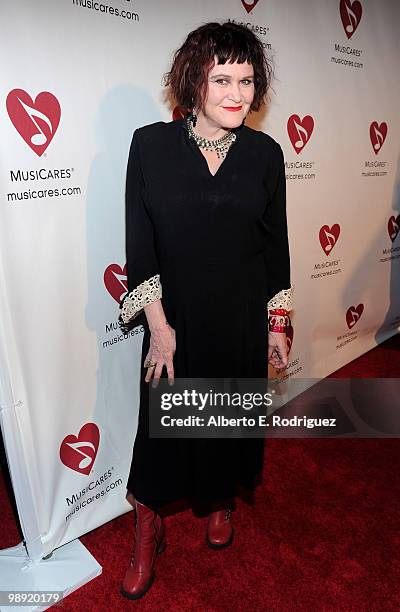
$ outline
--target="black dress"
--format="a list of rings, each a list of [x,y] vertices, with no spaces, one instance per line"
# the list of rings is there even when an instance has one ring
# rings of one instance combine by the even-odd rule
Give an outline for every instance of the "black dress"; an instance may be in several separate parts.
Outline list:
[[[237,137],[215,174],[211,174],[206,159],[189,135],[185,119],[167,123],[159,122],[137,129],[134,133],[128,161],[126,191],[126,243],[128,290],[120,306],[132,291],[150,279],[157,279],[162,288],[162,303],[168,323],[176,330],[175,377],[249,377],[268,377],[268,330],[267,303],[273,296],[290,287],[290,263],[286,216],[285,174],[282,148],[270,136],[243,125],[235,129]],[[256,476],[262,471],[264,439],[215,439],[150,438],[148,434],[148,384],[144,380],[147,370],[143,364],[149,348],[150,334],[145,314],[142,308],[134,317],[134,324],[144,324],[141,366],[141,393],[138,426],[127,487],[139,501],[155,509],[184,497],[201,507],[209,505],[216,508],[235,496],[238,483],[249,489],[254,489]]]

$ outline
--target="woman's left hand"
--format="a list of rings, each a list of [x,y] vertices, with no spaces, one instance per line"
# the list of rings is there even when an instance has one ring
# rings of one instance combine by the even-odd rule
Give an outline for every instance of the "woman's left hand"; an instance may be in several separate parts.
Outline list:
[[[268,362],[278,371],[283,370],[287,366],[288,362],[288,353],[287,346],[286,333],[272,332],[268,332]]]

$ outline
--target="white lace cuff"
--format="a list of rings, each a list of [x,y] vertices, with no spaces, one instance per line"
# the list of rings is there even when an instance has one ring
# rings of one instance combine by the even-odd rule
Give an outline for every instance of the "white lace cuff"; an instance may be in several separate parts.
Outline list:
[[[294,287],[292,286],[288,289],[284,289],[280,291],[271,298],[268,302],[268,311],[276,308],[280,308],[285,309],[289,311],[293,309],[293,299]]]
[[[129,323],[134,318],[142,311],[145,306],[162,297],[162,287],[160,281],[160,275],[157,274],[152,277],[144,281],[133,290],[125,295],[121,304],[120,320],[125,324]]]

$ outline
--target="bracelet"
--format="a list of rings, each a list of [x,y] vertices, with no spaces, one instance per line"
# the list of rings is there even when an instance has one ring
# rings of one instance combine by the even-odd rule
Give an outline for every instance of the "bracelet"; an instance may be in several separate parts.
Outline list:
[[[268,312],[268,331],[278,333],[285,333],[287,329],[291,322],[287,309],[274,309]]]
[[[289,315],[268,315],[269,325],[275,325],[286,326],[290,325],[290,319]]]
[[[286,327],[278,326],[269,326],[269,332],[280,333],[286,333]]]
[[[269,314],[274,315],[288,315],[289,311],[287,309],[281,308],[276,308],[274,309],[270,309],[268,312]]]

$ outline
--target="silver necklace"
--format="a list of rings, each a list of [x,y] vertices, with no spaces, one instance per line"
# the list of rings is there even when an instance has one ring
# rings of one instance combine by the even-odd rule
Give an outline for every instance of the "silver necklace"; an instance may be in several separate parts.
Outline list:
[[[215,151],[218,158],[225,158],[228,151],[231,145],[237,138],[235,133],[231,131],[226,133],[223,137],[213,140],[202,137],[198,135],[194,132],[192,122],[191,115],[186,117],[186,121],[190,137],[194,139],[196,143],[199,147],[209,151]]]

